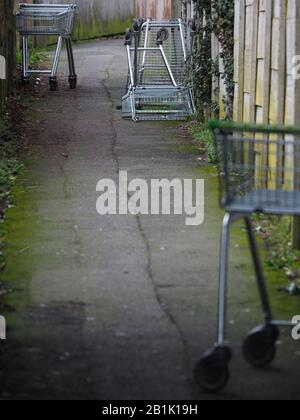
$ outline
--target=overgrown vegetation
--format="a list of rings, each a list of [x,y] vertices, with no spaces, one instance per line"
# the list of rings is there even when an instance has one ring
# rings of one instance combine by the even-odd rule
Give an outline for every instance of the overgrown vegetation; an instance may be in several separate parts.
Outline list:
[[[30,65],[35,66],[33,67],[40,66],[44,63],[47,58],[46,54],[47,50],[46,47],[42,48],[31,46],[29,50],[29,59]],[[21,66],[22,64],[22,53],[19,49],[16,53],[16,61],[17,65]]]
[[[196,103],[200,118],[204,120],[214,115],[218,115],[220,101],[218,88],[213,92],[212,84],[213,78],[220,78],[220,59],[223,63],[224,71],[222,75],[226,87],[225,110],[226,118],[232,119],[233,109],[234,85],[233,79],[234,67],[234,0],[193,0],[195,4],[196,18],[198,24],[197,35],[195,38],[195,44],[193,61],[191,75],[194,88]],[[212,34],[215,34],[220,44],[220,53],[216,58],[212,59]]]
[[[23,164],[20,158],[20,148],[21,150],[23,135],[22,137],[23,125],[21,116],[24,110],[24,109],[17,99],[10,99],[7,105],[6,112],[0,116],[0,224],[2,221],[6,210],[10,203],[10,199],[11,189],[15,182],[19,171],[23,168]],[[2,231],[0,227],[0,272],[4,263],[1,251],[3,243]]]
[[[300,294],[300,251],[293,249],[291,235],[291,218],[286,216],[267,216],[259,214],[255,214],[253,217],[257,232],[265,242],[267,254],[266,263],[271,269],[284,271],[290,281],[290,283],[287,288],[288,291],[293,294]]]
[[[1,251],[3,246],[3,232],[1,226],[6,210],[11,204],[11,190],[15,183],[19,173],[24,167],[20,154],[21,150],[23,146],[25,122],[23,117],[26,109],[25,103],[30,100],[35,91],[30,89],[24,94],[17,91],[11,95],[7,102],[5,110],[0,116],[0,272],[4,265],[4,259]],[[42,68],[43,64],[47,58],[46,54],[47,48],[40,48],[30,47],[30,64],[37,67]],[[16,52],[16,62],[20,67],[22,58],[20,52]],[[17,79],[22,79],[19,74]]]
[[[196,143],[198,152],[202,155],[205,155],[205,157],[209,163],[217,163],[217,157],[216,153],[214,140],[213,135],[207,123],[194,121],[189,124],[188,129]]]

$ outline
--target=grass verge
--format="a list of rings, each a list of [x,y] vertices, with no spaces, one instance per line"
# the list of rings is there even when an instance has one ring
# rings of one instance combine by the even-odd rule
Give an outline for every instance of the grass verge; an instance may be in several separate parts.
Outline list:
[[[203,123],[196,121],[189,122],[187,127],[189,131],[192,136],[195,143],[195,147],[199,152],[200,154],[204,155],[209,163],[217,163],[217,157],[215,149],[215,145],[213,135],[207,123]]]
[[[282,270],[286,275],[289,282],[285,289],[290,293],[300,295],[300,251],[293,249],[292,240],[292,222],[291,217],[285,216],[268,216],[260,214],[255,214],[253,217],[257,233],[264,241],[266,249],[266,264],[273,270]]]
[[[30,65],[35,67],[39,67],[43,65],[43,63],[47,61],[47,55],[48,48],[46,47],[41,48],[35,47],[30,47],[29,50],[29,61]],[[16,54],[16,62],[20,67],[22,64],[22,51],[18,50]]]
[[[22,118],[25,108],[18,99],[13,98],[8,101],[6,110],[0,117],[0,223],[2,224],[6,209],[8,208],[10,204],[11,189],[15,183],[18,173],[22,170],[24,166],[20,157],[20,153],[24,138],[23,134],[24,124]],[[4,261],[2,252],[4,238],[2,229],[0,225],[0,272],[4,265]]]

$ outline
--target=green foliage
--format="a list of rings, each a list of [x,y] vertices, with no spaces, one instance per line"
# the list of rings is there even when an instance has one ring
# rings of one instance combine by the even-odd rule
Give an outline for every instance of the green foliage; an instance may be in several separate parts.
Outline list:
[[[201,112],[203,116],[206,109],[212,109],[212,79],[213,75],[212,72],[213,64],[211,56],[212,55],[211,46],[211,41],[212,27],[209,27],[210,20],[206,20],[204,24],[204,19],[211,15],[211,7],[209,1],[198,0],[196,2],[196,18],[198,23],[197,34],[194,41],[194,49],[193,62],[191,72],[192,82],[193,84],[197,109],[203,111]]]
[[[227,92],[226,105],[226,114],[227,118],[232,118],[234,90],[233,76],[234,72],[234,0],[193,0],[196,7],[196,19],[198,23],[197,35],[195,41],[195,45],[191,76],[195,92],[196,104],[201,113],[202,118],[206,118],[218,111],[218,104],[212,97],[218,97],[218,92],[212,92],[212,83],[213,77],[219,77],[219,58],[223,59],[224,69],[224,80]],[[212,57],[211,40],[213,32],[216,35],[220,43],[222,51],[215,61]]]
[[[226,85],[227,95],[227,101],[226,105],[228,118],[232,118],[232,107],[234,95],[234,84],[233,80],[234,76],[234,0],[212,0],[212,6],[214,11],[213,16],[213,30],[217,37],[221,45],[222,49],[220,56],[223,62],[224,68],[224,80]]]
[[[14,122],[10,119],[9,114],[5,114],[4,117],[0,117],[0,222],[2,223],[5,210],[10,202],[10,192],[12,187],[15,183],[19,171],[23,168],[23,164],[18,158],[20,147],[20,141],[18,133],[16,132]],[[0,223],[0,272],[5,264],[4,258],[2,252],[3,240],[3,233],[2,226]]]
[[[46,49],[42,48],[31,47],[29,50],[29,55],[30,55],[29,59],[30,65],[34,66],[38,66],[42,64],[46,59]],[[16,63],[19,65],[23,64],[22,63],[22,53],[20,50],[16,52]]]
[[[211,130],[206,123],[200,123],[194,122],[189,126],[189,130],[198,146],[197,148],[199,153],[206,155],[209,163],[217,163],[217,157],[213,135]]]
[[[268,216],[256,214],[258,215],[253,215],[257,231],[265,241],[267,250],[267,264],[273,269],[280,270],[284,270],[290,280],[300,279],[300,251],[294,250],[292,245],[291,230],[291,218],[286,216],[276,217],[278,216]]]
[[[0,218],[3,213],[5,207],[9,198],[10,190],[16,179],[17,174],[23,166],[20,162],[16,157],[18,153],[20,145],[16,136],[13,131],[13,129],[7,119],[0,118]]]

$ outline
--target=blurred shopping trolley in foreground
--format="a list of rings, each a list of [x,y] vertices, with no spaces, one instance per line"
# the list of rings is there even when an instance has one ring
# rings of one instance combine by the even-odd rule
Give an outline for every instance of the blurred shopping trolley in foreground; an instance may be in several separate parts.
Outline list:
[[[192,94],[187,82],[187,71],[191,61],[194,34],[196,29],[194,22],[186,22],[180,19],[157,21],[149,19],[140,19],[134,23],[133,29],[127,30],[125,38],[129,69],[129,73],[126,94],[123,98],[122,103],[123,117],[131,118],[135,121],[152,120],[182,120],[193,114],[195,110]]]
[[[290,326],[292,322],[284,321],[274,321],[265,280],[252,226],[251,215],[256,212],[273,215],[300,215],[300,128],[241,125],[236,125],[224,122],[212,122],[211,127],[214,133],[221,189],[221,205],[227,213],[224,219],[221,244],[218,333],[217,344],[205,354],[195,369],[195,378],[199,385],[207,391],[213,392],[223,389],[229,380],[229,365],[232,356],[230,348],[226,344],[226,331],[227,282],[229,243],[229,230],[233,222],[239,219],[244,219],[257,280],[257,284],[264,313],[264,323],[249,334],[243,345],[244,358],[253,366],[257,368],[264,368],[272,362],[276,353],[276,346],[279,336],[279,326]]]
[[[49,81],[51,90],[55,91],[57,88],[57,73],[60,56],[62,48],[63,40],[65,40],[67,49],[70,73],[69,78],[70,89],[75,89],[77,84],[77,79],[74,61],[71,34],[72,34],[74,18],[76,8],[76,4],[19,4],[19,10],[16,16],[17,28],[22,38],[22,52],[23,82],[28,83],[32,74],[49,74],[50,78]],[[31,69],[29,59],[29,36],[37,36],[35,35],[48,36],[53,36],[57,37],[57,44],[52,69],[48,70]]]

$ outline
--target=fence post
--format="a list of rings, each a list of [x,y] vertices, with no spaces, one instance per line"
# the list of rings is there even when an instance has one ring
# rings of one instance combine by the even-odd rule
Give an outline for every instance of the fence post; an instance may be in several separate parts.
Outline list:
[[[294,217],[293,224],[293,244],[294,248],[300,250],[300,218],[298,217]]]
[[[8,92],[12,85],[14,67],[15,63],[15,30],[13,10],[14,8],[14,0],[9,0],[5,2],[0,2],[0,113],[3,109]]]

